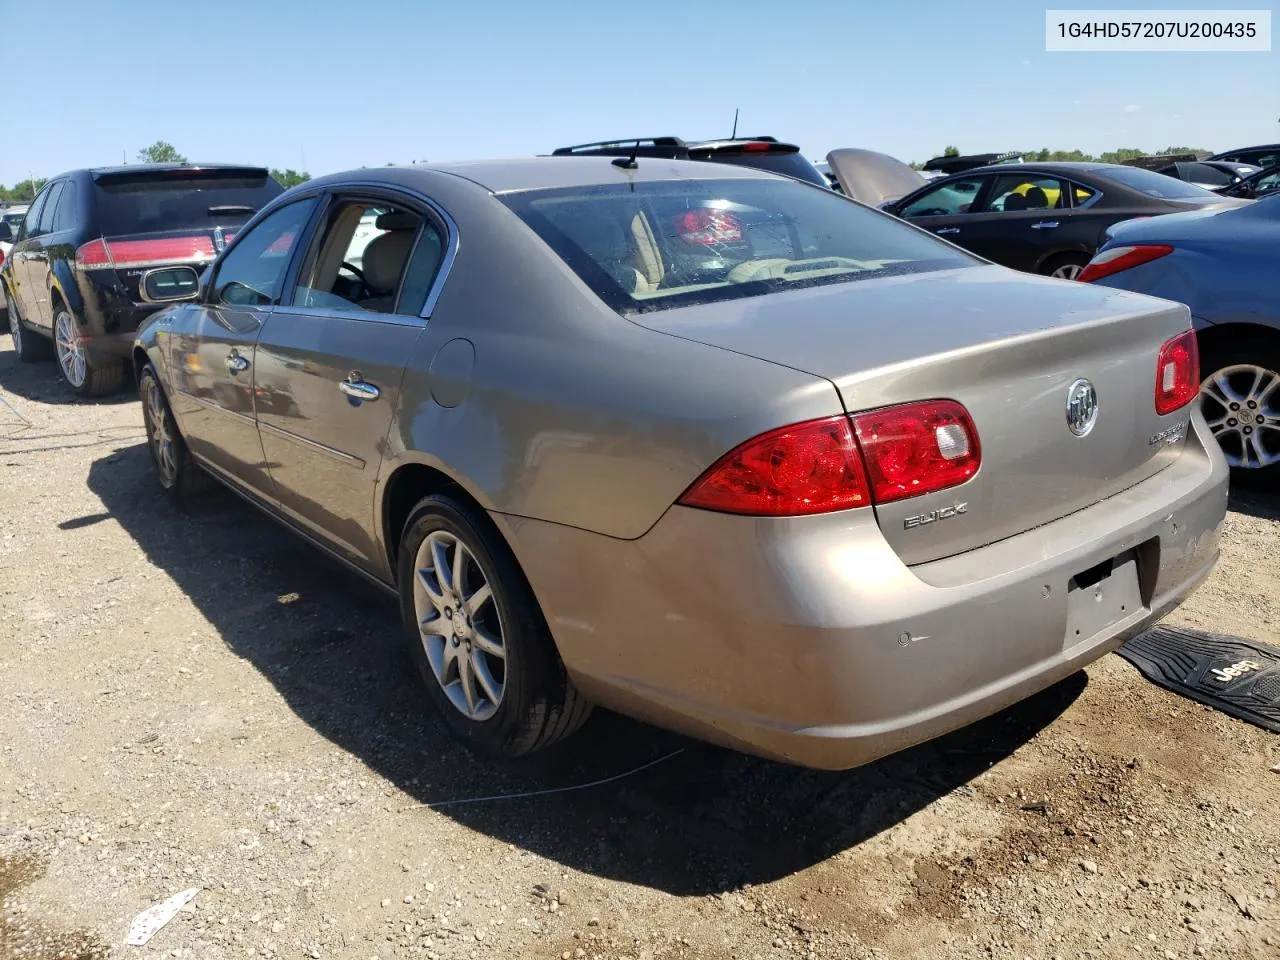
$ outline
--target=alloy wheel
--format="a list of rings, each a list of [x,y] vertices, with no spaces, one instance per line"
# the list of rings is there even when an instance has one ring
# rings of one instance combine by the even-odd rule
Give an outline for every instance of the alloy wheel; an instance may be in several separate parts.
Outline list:
[[[13,341],[13,348],[15,353],[21,353],[22,328],[21,323],[7,293],[7,289],[2,289],[4,284],[0,283],[0,293],[3,297],[8,319],[9,330]]]
[[[1221,447],[1229,465],[1236,468],[1259,469],[1280,462],[1280,373],[1251,363],[1224,367],[1210,374],[1203,382],[1201,388],[1201,407],[1210,430]]]
[[[1070,280],[1076,280],[1083,271],[1084,267],[1082,265],[1074,263],[1068,263],[1060,266],[1053,270],[1050,275],[1055,278]]]
[[[71,385],[78,389],[84,386],[87,376],[87,361],[83,347],[80,342],[74,319],[70,313],[64,309],[57,314],[55,321],[55,341],[57,357],[64,376]]]
[[[446,530],[435,530],[426,536],[416,553],[413,599],[421,642],[436,679],[451,704],[467,718],[481,723],[495,716],[506,690],[506,649],[503,629],[489,577],[460,538]]]
[[[178,465],[174,438],[164,398],[156,381],[152,378],[148,378],[145,394],[144,413],[150,445],[154,460],[168,487],[177,481]]]

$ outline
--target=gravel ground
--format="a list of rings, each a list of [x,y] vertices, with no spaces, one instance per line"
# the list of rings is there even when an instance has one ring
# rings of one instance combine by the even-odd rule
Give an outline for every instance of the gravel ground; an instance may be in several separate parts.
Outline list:
[[[860,770],[838,775],[797,770],[694,744],[605,714],[553,753],[498,770],[455,748],[429,713],[399,636],[394,606],[226,493],[177,511],[152,484],[137,402],[75,403],[50,364],[21,366],[0,336],[0,394],[27,422],[0,405],[0,793],[0,959],[27,960],[142,955],[200,958],[664,958],[927,957],[931,958],[1280,957],[1280,738],[1151,686],[1116,656],[993,719]],[[1280,642],[1280,500],[1238,499],[1228,522],[1223,564],[1173,621]],[[143,949],[122,945],[133,915],[190,886],[203,892]],[[638,775],[578,792],[439,807],[446,801],[570,785],[607,777],[661,759]]]

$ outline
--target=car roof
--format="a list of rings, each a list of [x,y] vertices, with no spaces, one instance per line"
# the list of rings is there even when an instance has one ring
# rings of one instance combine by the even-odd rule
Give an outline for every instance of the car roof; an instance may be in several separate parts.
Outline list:
[[[412,185],[415,175],[444,174],[462,178],[494,193],[648,182],[725,179],[791,179],[752,167],[695,161],[639,157],[634,169],[623,168],[614,163],[617,158],[592,156],[550,156],[452,162],[361,169],[329,175],[310,182],[319,185],[348,182],[354,179]]]

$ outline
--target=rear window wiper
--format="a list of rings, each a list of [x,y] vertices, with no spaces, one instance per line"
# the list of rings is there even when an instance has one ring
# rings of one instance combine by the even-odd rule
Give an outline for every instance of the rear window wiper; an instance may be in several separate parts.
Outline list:
[[[229,205],[216,205],[208,207],[207,211],[209,215],[232,214],[252,214],[258,212],[256,207],[245,205]]]

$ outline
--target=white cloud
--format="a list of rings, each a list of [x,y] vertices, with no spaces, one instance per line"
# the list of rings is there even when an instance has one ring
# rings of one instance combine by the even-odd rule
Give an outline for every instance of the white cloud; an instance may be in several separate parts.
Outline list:
[[[1130,114],[1138,112],[1140,110],[1140,106],[1136,104],[1127,104],[1123,109],[1125,114]]]

